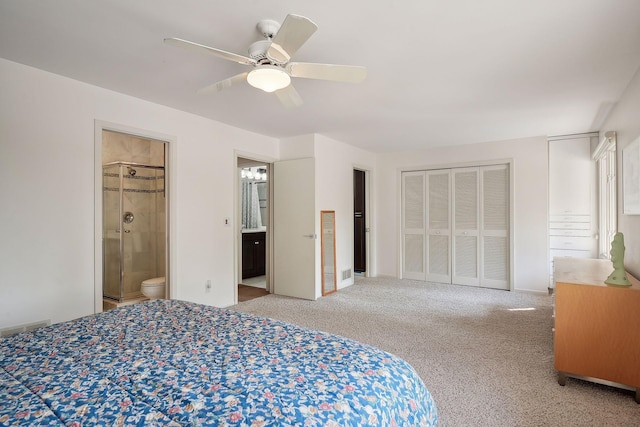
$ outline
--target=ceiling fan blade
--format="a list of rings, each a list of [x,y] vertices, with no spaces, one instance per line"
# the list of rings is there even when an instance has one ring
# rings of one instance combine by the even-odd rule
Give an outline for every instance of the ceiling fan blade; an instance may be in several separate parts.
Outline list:
[[[289,13],[275,36],[272,40],[272,43],[267,52],[267,57],[276,63],[283,64],[289,61],[294,54],[310,37],[318,28],[316,24],[307,18],[302,16],[290,14]]]
[[[301,106],[303,103],[302,98],[292,84],[289,84],[288,86],[282,89],[278,90],[274,92],[283,106],[288,109]]]
[[[215,48],[177,38],[165,38],[164,41],[167,44],[192,50],[198,52],[213,55],[228,60],[247,65],[256,65],[256,61],[254,59],[240,55]]]
[[[341,82],[356,83],[362,82],[366,77],[366,68],[362,66],[339,65],[331,64],[305,63],[294,63],[287,64],[286,68],[290,75],[294,77],[325,80]]]
[[[198,90],[198,94],[209,94],[217,92],[229,87],[236,83],[240,83],[246,80],[247,72],[246,72],[231,77],[200,89]]]

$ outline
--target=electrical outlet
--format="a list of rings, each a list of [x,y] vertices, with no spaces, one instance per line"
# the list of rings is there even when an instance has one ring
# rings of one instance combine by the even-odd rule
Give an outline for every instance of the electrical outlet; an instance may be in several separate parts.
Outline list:
[[[207,280],[205,284],[205,290],[207,293],[211,291],[211,280]]]

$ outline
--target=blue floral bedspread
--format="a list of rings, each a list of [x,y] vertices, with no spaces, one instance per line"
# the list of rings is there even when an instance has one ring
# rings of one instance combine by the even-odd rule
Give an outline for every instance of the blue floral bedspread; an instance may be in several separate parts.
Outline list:
[[[128,306],[0,340],[0,425],[79,426],[161,425],[176,426],[432,426],[438,421],[436,407],[427,389],[412,367],[402,360],[378,349],[341,337],[254,315],[174,300],[157,300]]]

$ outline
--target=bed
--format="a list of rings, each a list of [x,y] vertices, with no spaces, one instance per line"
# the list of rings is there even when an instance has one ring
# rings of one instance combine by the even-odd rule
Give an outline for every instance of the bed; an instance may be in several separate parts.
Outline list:
[[[176,300],[155,300],[124,307],[0,340],[0,425],[74,426],[87,425],[248,426],[429,426],[437,423],[437,410],[431,395],[413,368],[401,359],[373,347],[341,337],[254,315]]]

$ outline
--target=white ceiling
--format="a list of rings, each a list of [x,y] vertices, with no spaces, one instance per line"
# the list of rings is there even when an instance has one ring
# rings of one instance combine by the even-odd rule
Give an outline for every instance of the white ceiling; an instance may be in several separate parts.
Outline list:
[[[640,66],[640,0],[405,0],[401,1],[363,0],[340,1],[285,0],[281,1],[241,0],[112,0],[104,1],[67,0],[0,0],[0,57],[206,117],[261,134],[279,138],[316,132],[373,151],[382,152],[546,135],[555,135],[597,131],[607,113],[619,98]],[[247,70],[247,66],[163,44],[164,37],[178,37],[247,56],[248,45],[261,38],[255,26],[263,18],[282,21],[289,12],[309,17],[320,28],[294,56],[294,61],[363,65],[369,70],[365,82],[357,85],[302,79],[293,80],[305,103],[302,107],[290,110],[282,108],[276,97],[243,84],[206,97],[195,93],[199,88]]]

